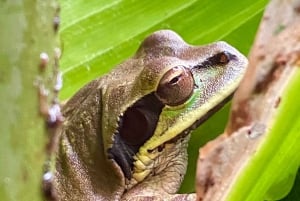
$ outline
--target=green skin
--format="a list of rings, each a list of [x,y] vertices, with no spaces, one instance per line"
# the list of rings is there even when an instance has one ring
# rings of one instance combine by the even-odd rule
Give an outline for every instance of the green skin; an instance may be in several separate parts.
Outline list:
[[[65,119],[62,131],[57,161],[55,180],[57,194],[60,200],[147,200],[195,200],[195,194],[176,194],[185,173],[187,164],[187,144],[192,130],[201,123],[200,119],[206,119],[209,113],[233,93],[244,74],[247,64],[246,58],[235,49],[224,42],[218,42],[203,46],[192,46],[187,44],[174,32],[167,30],[162,30],[154,33],[145,39],[134,56],[118,66],[108,74],[101,77],[89,83],[73,96],[62,109]],[[151,103],[159,112],[153,112],[155,120],[143,121],[149,117],[142,112],[133,112],[128,121],[123,120],[130,109],[135,107],[137,102],[143,99],[148,95],[152,98],[144,107],[148,108],[146,113],[151,113]],[[129,142],[133,142],[149,130],[150,135],[141,140],[142,144],[135,145],[135,151],[125,157],[119,154],[127,152]],[[121,125],[131,131],[137,125],[142,132],[137,131],[134,136],[124,141],[131,132],[121,131]],[[130,128],[126,123],[136,121]],[[125,144],[125,148],[118,147],[119,144]],[[120,164],[123,158],[125,165]]]

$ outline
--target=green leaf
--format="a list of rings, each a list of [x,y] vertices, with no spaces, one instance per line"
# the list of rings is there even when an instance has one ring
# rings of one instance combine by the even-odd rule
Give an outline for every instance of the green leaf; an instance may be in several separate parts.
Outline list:
[[[281,99],[278,109],[278,114],[274,117],[275,121],[271,129],[265,135],[266,137],[257,151],[252,157],[235,183],[227,200],[243,200],[247,201],[258,200],[275,200],[282,199],[291,189],[300,164],[300,148],[299,144],[300,138],[300,109],[299,105],[300,99],[298,93],[300,86],[300,68],[295,67],[295,73],[292,77]],[[299,198],[294,200],[299,200]]]
[[[249,0],[242,1],[234,0],[225,1],[221,0],[212,1],[206,0],[199,1],[193,0],[178,0],[174,1],[168,0],[161,1],[115,0],[92,0],[88,1],[80,0],[61,0],[62,22],[60,31],[63,45],[63,56],[60,64],[64,74],[64,87],[61,94],[62,99],[68,98],[87,82],[107,72],[116,65],[134,54],[143,38],[158,29],[172,29],[179,33],[187,42],[198,45],[224,39],[246,55],[250,49],[264,8],[268,0],[255,1]],[[189,151],[190,155],[188,171],[180,192],[194,192],[195,167],[199,147],[222,132],[227,120],[228,106],[214,116],[192,135]],[[268,181],[274,183],[274,189],[269,191],[269,197],[277,197],[278,188],[275,183],[281,179],[275,178]],[[270,157],[279,164],[282,158],[273,157],[270,148],[263,157]],[[271,164],[264,178],[273,176]],[[260,165],[261,161],[258,161],[257,165],[263,173],[265,168]],[[251,173],[248,177],[253,178],[252,182],[259,181]],[[246,191],[243,185],[250,185],[243,183],[238,189]],[[276,144],[284,149],[286,144]],[[260,190],[255,186],[254,194]],[[290,135],[285,143],[291,142]],[[279,188],[283,187],[284,183],[279,183]],[[273,147],[271,143],[265,146]],[[240,193],[236,190],[238,198]]]
[[[238,1],[234,0],[226,1],[210,1],[206,0],[200,1],[173,1],[169,0],[163,1],[83,1],[77,0],[69,1],[65,0],[61,2],[62,10],[62,17],[61,36],[64,47],[64,51],[61,63],[64,75],[64,87],[60,95],[64,99],[68,98],[85,83],[107,72],[116,65],[132,55],[133,55],[143,38],[154,31],[160,29],[171,29],[176,31],[188,42],[194,44],[203,44],[219,40],[225,40],[231,43],[242,52],[247,54],[250,48],[265,5],[268,1]],[[199,147],[222,132],[227,120],[228,108],[227,108],[206,123],[193,135],[189,148],[189,164],[187,173],[182,187],[181,192],[190,192],[194,191],[194,186],[196,163]],[[218,122],[217,127],[215,122]]]
[[[61,0],[62,13],[62,17],[61,35],[63,47],[63,56],[61,60],[61,65],[64,75],[64,88],[61,93],[62,100],[68,98],[84,84],[102,74],[107,72],[113,67],[122,61],[134,54],[143,38],[158,29],[171,29],[176,31],[187,41],[194,44],[202,44],[219,40],[225,39],[233,43],[242,52],[247,53],[251,44],[257,25],[257,20],[249,26],[244,26],[244,31],[239,30],[243,35],[233,34],[239,28],[253,20],[263,9],[267,1],[263,0],[253,2],[252,0],[240,1],[233,0],[229,1],[210,1],[206,0],[200,1],[192,1],[180,0],[174,1],[168,0],[160,1],[156,0],[152,1],[93,1],[73,0],[74,1]]]
[[[176,31],[188,42],[194,44],[203,44],[219,40],[225,40],[231,43],[242,52],[247,54],[250,48],[265,5],[268,1],[264,0],[254,2],[250,0],[242,1],[233,0],[227,1],[220,0],[216,1],[202,0],[204,1],[176,1],[170,0],[160,1],[156,0],[152,1],[91,1],[75,0],[69,1],[65,0],[61,2],[62,12],[62,18],[61,35],[64,52],[61,62],[61,67],[64,74],[64,87],[61,94],[62,99],[68,98],[85,83],[107,72],[117,64],[134,54],[143,38],[158,29],[171,29]],[[198,152],[199,147],[209,140],[214,138],[218,134],[222,132],[226,122],[228,111],[228,107],[201,127],[192,137],[192,143],[190,143],[189,156],[189,165],[187,174],[181,192],[188,192],[194,191],[195,169]]]
[[[299,201],[300,199],[300,194],[299,190],[300,186],[300,169],[298,169],[298,172],[295,179],[295,182],[292,189],[291,188],[291,192],[283,199],[280,201]]]

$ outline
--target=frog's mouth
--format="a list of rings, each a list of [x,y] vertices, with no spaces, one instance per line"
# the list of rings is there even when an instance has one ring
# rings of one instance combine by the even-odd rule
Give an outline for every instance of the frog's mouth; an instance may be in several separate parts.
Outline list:
[[[153,92],[145,96],[141,99],[135,103],[125,111],[123,115],[119,117],[118,128],[114,135],[114,142],[112,146],[108,151],[109,158],[115,160],[122,170],[124,174],[127,179],[131,179],[132,175],[133,165],[134,161],[134,157],[139,150],[142,145],[152,137],[156,128],[162,110],[165,105],[157,98]],[[232,94],[231,94],[221,102],[209,111],[199,119],[198,119],[191,125],[173,138],[165,142],[158,147],[154,148],[163,149],[165,144],[170,143],[175,143],[179,140],[187,136],[190,132],[194,130],[198,127],[204,122],[213,114],[221,108],[232,98]],[[154,150],[148,150],[149,154]]]

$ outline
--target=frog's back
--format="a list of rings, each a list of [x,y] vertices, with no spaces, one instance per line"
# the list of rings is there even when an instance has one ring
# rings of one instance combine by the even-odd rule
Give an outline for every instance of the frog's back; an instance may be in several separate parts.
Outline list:
[[[90,83],[83,88],[71,99],[64,105],[63,110],[65,121],[62,130],[56,166],[56,175],[55,179],[56,185],[56,189],[59,200],[118,200],[123,192],[122,181],[116,171],[112,171],[113,165],[107,158],[104,152],[103,140],[101,132],[102,128],[101,121],[102,102],[101,85],[101,78]]]

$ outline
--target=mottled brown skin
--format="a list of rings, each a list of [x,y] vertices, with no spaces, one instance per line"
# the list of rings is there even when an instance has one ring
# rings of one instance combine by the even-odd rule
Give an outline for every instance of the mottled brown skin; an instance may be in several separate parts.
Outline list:
[[[209,45],[196,47],[186,44],[178,35],[171,31],[164,30],[156,32],[145,39],[135,56],[121,64],[105,76],[91,82],[74,95],[63,108],[65,120],[61,136],[60,146],[58,154],[55,180],[57,193],[60,200],[192,200],[196,198],[194,194],[186,195],[176,194],[185,173],[187,164],[187,154],[186,150],[189,137],[189,131],[184,135],[179,134],[191,126],[211,109],[234,91],[244,71],[247,62],[245,58],[233,48],[223,42],[214,43]],[[120,116],[132,105],[147,94],[155,91],[164,74],[175,66],[180,65],[191,68],[204,62],[213,55],[224,51],[232,53],[235,57],[227,63],[191,71],[195,82],[195,88],[190,99],[181,104],[180,108],[171,106],[164,107],[154,134],[138,151],[131,172],[131,178],[125,178],[123,171],[115,160],[109,159],[108,149],[112,147]],[[142,170],[136,163],[144,156],[152,162]],[[170,117],[165,114],[173,109],[176,114]],[[144,152],[150,149],[152,153]],[[141,178],[140,172],[144,172]],[[176,133],[170,130],[175,129]]]

